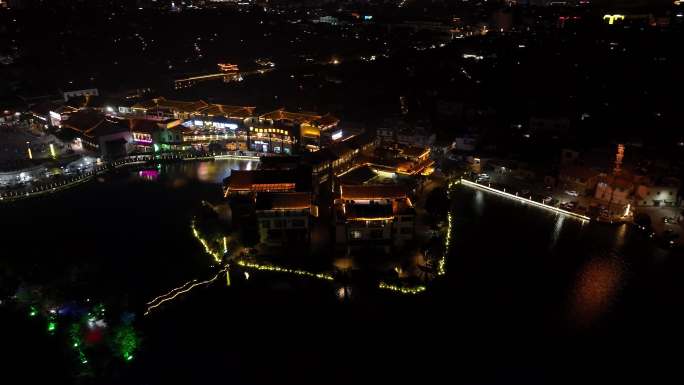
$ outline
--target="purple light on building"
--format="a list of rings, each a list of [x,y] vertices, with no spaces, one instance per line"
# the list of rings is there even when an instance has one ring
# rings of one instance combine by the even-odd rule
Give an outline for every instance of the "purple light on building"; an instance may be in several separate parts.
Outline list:
[[[139,177],[148,180],[157,180],[159,176],[159,171],[157,170],[143,170],[138,172]]]

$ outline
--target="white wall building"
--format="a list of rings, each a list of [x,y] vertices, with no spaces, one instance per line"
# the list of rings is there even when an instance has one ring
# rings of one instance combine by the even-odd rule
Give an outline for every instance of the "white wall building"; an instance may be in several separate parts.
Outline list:
[[[97,88],[88,88],[90,89],[72,90],[62,91],[62,94],[65,102],[72,98],[80,96],[99,96],[99,92]]]
[[[655,186],[639,185],[635,194],[635,204],[639,206],[652,206],[656,207],[663,206],[676,206],[678,197],[678,187],[674,186]]]

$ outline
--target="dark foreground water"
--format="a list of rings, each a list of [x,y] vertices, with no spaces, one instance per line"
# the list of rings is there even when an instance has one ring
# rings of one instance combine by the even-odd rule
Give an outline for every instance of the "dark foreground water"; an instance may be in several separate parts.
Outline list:
[[[454,226],[446,276],[430,284],[427,292],[414,297],[353,288],[353,300],[340,300],[340,284],[251,271],[249,280],[239,271],[231,273],[232,285],[227,288],[224,281],[193,291],[143,318],[144,302],[190,279],[206,279],[216,272],[189,229],[190,217],[202,199],[220,201],[218,182],[232,169],[254,167],[253,163],[225,161],[166,165],[157,170],[127,171],[58,195],[0,207],[3,239],[2,268],[49,291],[58,286],[65,296],[81,295],[101,299],[113,307],[132,309],[137,314],[135,323],[143,335],[141,350],[125,368],[104,373],[95,383],[161,384],[166,383],[307,384],[387,382],[497,384],[624,382],[671,383],[666,376],[677,375],[684,295],[684,256],[659,249],[630,228],[586,224],[481,192],[459,187],[452,195]],[[6,364],[25,375],[27,381],[66,378],[76,381],[68,364],[70,354],[45,335],[43,327],[10,314],[5,319],[3,351],[12,357]]]

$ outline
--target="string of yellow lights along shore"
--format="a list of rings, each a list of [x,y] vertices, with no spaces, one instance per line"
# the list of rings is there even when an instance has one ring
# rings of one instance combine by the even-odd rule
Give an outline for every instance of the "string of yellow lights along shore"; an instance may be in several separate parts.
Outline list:
[[[447,221],[448,219],[447,233],[445,237],[445,245],[442,257],[439,259],[438,264],[437,275],[446,275],[446,258],[449,251],[452,233],[452,214],[448,212]]]
[[[172,300],[176,298],[180,295],[186,293],[199,286],[207,285],[217,280],[224,271],[228,275],[228,265],[226,267],[218,272],[213,278],[200,282],[195,283],[187,288],[183,290],[176,292],[173,296],[163,299],[156,304],[148,307],[148,308],[143,315],[148,315],[152,310],[164,303]]]
[[[274,265],[260,264],[239,260],[236,262],[239,266],[243,267],[257,270],[287,273],[314,278],[326,280],[334,280],[333,276],[327,273],[315,273],[307,271],[295,269],[291,269],[278,266]]]
[[[399,286],[388,284],[384,282],[380,282],[378,285],[378,288],[391,291],[398,292],[404,294],[418,294],[425,291],[426,287],[421,285],[412,287],[404,286]]]
[[[328,273],[316,273],[304,270],[287,268],[275,265],[267,264],[260,264],[237,259],[236,264],[244,268],[252,269],[260,271],[266,271],[290,274],[306,277],[324,280],[333,281],[334,277]],[[406,287],[401,287],[381,282],[377,285],[381,289],[388,290],[404,294],[417,294],[426,290],[426,286]],[[221,256],[209,248],[207,242],[202,238],[197,230],[194,221],[191,224],[191,228],[196,239],[198,239],[203,246],[206,253],[212,256],[217,263],[221,263]],[[186,289],[179,290],[171,298],[165,298],[158,303],[149,307],[145,314],[146,315],[153,309],[165,302],[174,299],[179,295],[187,292],[198,286],[212,282],[219,276],[217,276],[207,281],[196,283]],[[446,272],[445,268],[446,250],[448,250],[451,235],[451,214],[448,215],[448,231],[446,241],[445,253],[438,263],[438,274],[443,276]],[[223,237],[224,249],[226,248],[226,238]],[[228,274],[227,265],[224,270]],[[171,290],[167,295],[175,291]]]
[[[194,219],[191,223],[191,227],[194,237],[199,240],[199,242],[203,245],[205,252],[213,257],[216,263],[221,263],[221,257],[222,257],[219,253],[212,250],[208,245],[206,241],[201,237],[200,237],[199,233],[196,229]],[[224,236],[224,246],[226,241]]]
[[[303,270],[286,268],[274,265],[260,264],[240,260],[236,263],[243,267],[258,270],[286,273],[326,280],[333,280],[332,275],[325,273],[315,273]],[[194,220],[191,225],[194,237],[200,241],[204,248],[206,253],[212,256],[216,263],[221,263],[221,255],[210,248],[205,240],[200,235],[195,226]],[[224,250],[227,251],[227,240],[225,236],[223,239]]]
[[[194,283],[198,280],[194,279],[192,280],[187,282],[181,286],[178,287],[173,289],[166,293],[157,297],[150,301],[145,304],[150,305],[151,305],[158,300],[164,297],[166,297],[170,295],[179,290],[183,289],[189,285]]]

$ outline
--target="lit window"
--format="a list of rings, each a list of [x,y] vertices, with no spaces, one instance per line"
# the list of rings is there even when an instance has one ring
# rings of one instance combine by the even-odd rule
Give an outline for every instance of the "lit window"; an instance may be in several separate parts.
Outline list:
[[[352,239],[360,239],[362,235],[363,234],[359,231],[351,231],[350,234]]]

